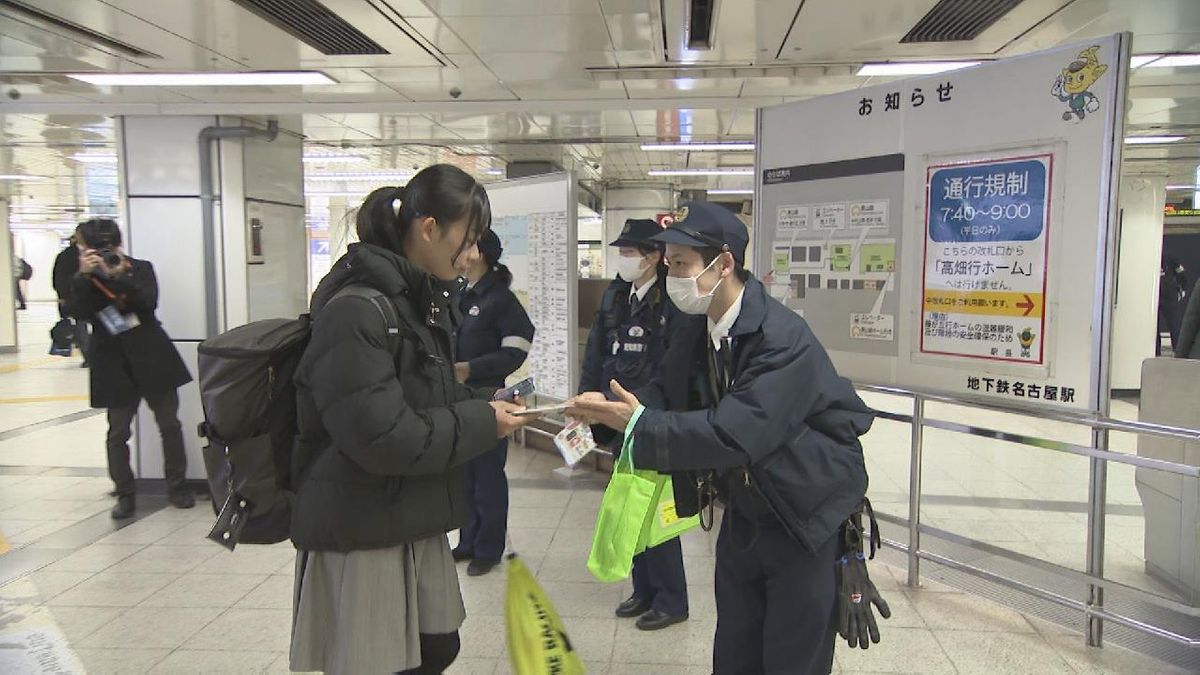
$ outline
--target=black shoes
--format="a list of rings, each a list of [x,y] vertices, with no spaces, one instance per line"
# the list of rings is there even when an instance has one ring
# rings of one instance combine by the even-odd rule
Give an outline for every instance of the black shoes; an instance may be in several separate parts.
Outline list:
[[[452,557],[455,562],[460,562],[470,560],[474,557],[473,553],[459,548],[454,548],[452,551]]]
[[[656,631],[687,620],[689,615],[673,616],[651,609],[642,615],[636,622],[636,626],[639,630],[648,631]]]
[[[173,492],[168,495],[169,502],[175,507],[181,509],[189,509],[195,507],[195,499],[191,492],[185,490],[183,491]]]
[[[118,498],[117,503],[110,512],[111,517],[116,520],[121,520],[131,518],[134,514],[136,510],[136,499],[132,496],[122,496]]]
[[[640,616],[650,610],[651,603],[635,596],[631,596],[619,605],[615,613],[618,618],[632,618]]]
[[[500,560],[489,560],[475,559],[470,562],[467,569],[468,576],[476,577],[485,575],[489,573],[499,564]]]

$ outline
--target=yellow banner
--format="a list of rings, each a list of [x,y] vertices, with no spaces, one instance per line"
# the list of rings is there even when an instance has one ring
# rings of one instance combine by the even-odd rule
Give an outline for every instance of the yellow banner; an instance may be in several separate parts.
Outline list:
[[[925,290],[923,305],[926,313],[936,312],[962,314],[1040,318],[1044,311],[1044,299],[1042,293],[1031,293],[979,291]]]

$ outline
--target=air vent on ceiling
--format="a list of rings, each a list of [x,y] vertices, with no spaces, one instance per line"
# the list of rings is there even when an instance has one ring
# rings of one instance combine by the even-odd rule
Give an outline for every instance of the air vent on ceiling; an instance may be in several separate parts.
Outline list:
[[[963,41],[971,41],[1019,4],[1023,0],[941,0],[899,41],[903,43],[925,43]]]
[[[103,48],[121,55],[136,58],[162,58],[157,54],[151,53],[124,42],[95,31],[91,29],[18,0],[0,0],[0,16],[5,16],[27,24],[30,20],[39,28],[55,31],[85,43]]]
[[[689,7],[687,19],[688,23],[687,44],[689,50],[707,50],[712,48],[713,29],[715,22],[715,7],[718,0],[688,0]]]
[[[326,55],[377,55],[390,53],[386,49],[316,0],[232,0],[237,4],[252,12]]]

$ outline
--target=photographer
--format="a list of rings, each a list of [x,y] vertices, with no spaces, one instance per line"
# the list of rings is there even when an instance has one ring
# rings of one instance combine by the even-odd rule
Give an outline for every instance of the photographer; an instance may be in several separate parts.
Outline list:
[[[195,501],[185,487],[186,460],[182,430],[177,414],[179,405],[177,388],[191,381],[191,375],[155,315],[159,289],[152,264],[128,257],[122,252],[122,238],[117,223],[109,219],[92,219],[81,224],[78,231],[79,268],[67,297],[68,312],[74,319],[92,322],[93,332],[89,352],[91,406],[107,409],[108,424],[107,445],[108,466],[118,500],[111,513],[114,520],[132,517],[136,507],[136,482],[130,467],[128,442],[131,437],[131,425],[141,400],[145,399],[154,415],[162,437],[164,468],[170,502],[178,508],[191,508]]]

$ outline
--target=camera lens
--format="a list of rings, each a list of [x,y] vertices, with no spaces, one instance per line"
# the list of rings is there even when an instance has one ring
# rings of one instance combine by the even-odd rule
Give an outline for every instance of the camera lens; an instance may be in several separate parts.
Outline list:
[[[100,251],[100,253],[103,263],[108,267],[118,267],[122,262],[122,257],[118,254],[108,249]]]

